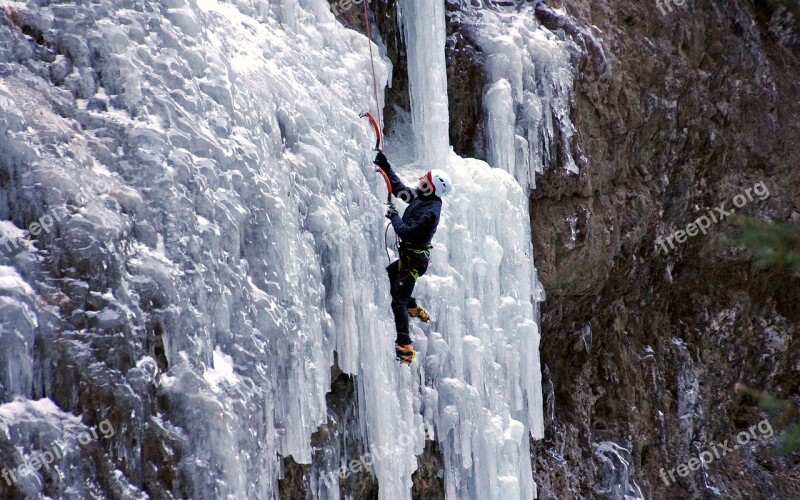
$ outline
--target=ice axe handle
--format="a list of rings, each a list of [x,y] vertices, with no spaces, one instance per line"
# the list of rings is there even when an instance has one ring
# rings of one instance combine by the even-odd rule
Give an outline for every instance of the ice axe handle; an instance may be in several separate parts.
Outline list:
[[[377,121],[372,114],[368,111],[359,114],[360,118],[367,117],[372,125],[374,132],[376,136],[376,142],[374,150],[378,151],[382,151],[382,140],[383,140],[380,128]]]
[[[387,174],[381,169],[379,168],[375,168],[376,172],[380,173],[384,179],[387,189],[388,192],[387,197],[387,203],[391,203],[392,190],[391,183],[390,179],[389,179]]]

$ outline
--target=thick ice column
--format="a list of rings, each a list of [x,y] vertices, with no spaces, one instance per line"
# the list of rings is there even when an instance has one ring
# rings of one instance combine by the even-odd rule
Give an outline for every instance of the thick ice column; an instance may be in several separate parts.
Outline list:
[[[487,161],[492,167],[501,168],[515,176],[516,169],[515,132],[516,118],[511,86],[507,79],[500,79],[491,86],[487,91],[484,98],[484,107],[487,118]]]
[[[449,122],[445,54],[445,23],[444,0],[403,0],[400,5],[403,29],[407,48],[408,71],[412,117],[417,153],[417,161],[432,168],[445,166],[448,159],[449,145]]]

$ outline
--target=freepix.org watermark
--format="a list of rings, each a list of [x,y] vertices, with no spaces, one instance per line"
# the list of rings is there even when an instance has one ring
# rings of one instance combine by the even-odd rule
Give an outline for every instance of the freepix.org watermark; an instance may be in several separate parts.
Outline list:
[[[666,15],[668,10],[671,13],[673,10],[673,4],[678,6],[682,6],[686,4],[688,0],[656,0],[656,5],[660,11],[662,15]]]
[[[341,0],[331,4],[331,9],[334,15],[338,16],[342,12],[347,11],[355,5],[360,5],[364,2],[370,4],[373,0]]]
[[[681,244],[687,241],[688,237],[695,236],[700,233],[705,235],[712,224],[716,224],[734,213],[748,203],[754,201],[755,197],[762,201],[769,197],[770,192],[762,180],[746,190],[744,194],[737,194],[732,201],[735,208],[726,208],[727,202],[723,202],[720,206],[708,211],[706,215],[699,217],[693,222],[687,225],[685,229],[676,231],[666,237],[659,236],[656,241],[665,254],[671,249],[676,247],[675,243]]]
[[[73,451],[77,443],[73,442],[72,443],[57,439],[50,445],[46,451],[34,453],[28,458],[25,458],[23,464],[10,470],[3,468],[0,474],[9,486],[17,482],[19,477],[24,478],[37,472],[43,468],[50,470],[50,466],[54,463],[56,459],[60,459]],[[107,439],[111,437],[115,434],[115,429],[108,419],[107,419],[92,427],[87,431],[79,433],[77,437],[77,441],[80,445],[85,446],[92,442],[100,439],[100,437]]]
[[[339,479],[346,479],[350,474],[357,473],[363,470],[368,472],[374,463],[382,457],[391,455],[394,451],[394,447],[388,445],[384,445],[380,447],[372,447],[370,452],[365,453],[358,458],[352,460],[346,465],[334,471],[322,476],[325,483],[330,488],[337,484]],[[410,445],[414,441],[415,432],[402,434],[397,437],[397,445],[404,448]],[[415,430],[420,433],[424,433],[425,439],[434,439],[434,429],[430,424],[424,423]]]
[[[21,242],[20,239],[29,241],[31,236],[39,236],[44,231],[47,235],[53,230],[55,222],[59,222],[64,218],[68,217],[69,213],[64,205],[52,209],[47,213],[41,217],[37,221],[30,224],[23,238],[11,237],[4,235],[0,238],[0,248],[4,248],[6,252],[10,253],[18,250]]]
[[[705,450],[700,453],[698,458],[693,458],[688,461],[668,470],[660,468],[660,476],[663,482],[668,486],[676,481],[675,474],[680,477],[687,477],[691,472],[705,467],[716,459],[721,459],[729,453],[734,451],[746,445],[752,440],[760,437],[767,438],[772,437],[774,433],[772,426],[766,418],[747,430],[739,432],[735,437],[735,443],[731,443],[731,440],[726,440],[721,443],[713,443],[710,450]]]
[[[8,254],[18,251],[20,246],[24,240],[30,241],[31,237],[37,237],[43,234],[48,234],[54,230],[56,223],[73,215],[75,211],[70,212],[65,204],[53,208],[43,215],[37,221],[30,223],[23,237],[17,237],[0,234],[0,249],[4,249]],[[90,195],[82,188],[75,196],[75,201],[78,209],[86,205],[90,199]],[[110,186],[104,183],[100,183],[95,187],[95,191],[91,195],[93,197],[98,197],[110,193]]]

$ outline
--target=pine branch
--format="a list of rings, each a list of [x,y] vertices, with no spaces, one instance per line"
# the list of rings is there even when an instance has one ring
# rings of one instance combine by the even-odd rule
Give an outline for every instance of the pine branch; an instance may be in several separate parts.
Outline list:
[[[736,384],[735,389],[737,393],[745,395],[757,401],[760,407],[772,415],[774,415],[776,419],[775,423],[777,428],[785,430],[780,438],[780,443],[776,454],[787,454],[795,451],[800,450],[800,424],[794,421],[800,416],[800,410],[791,402],[777,397],[767,392],[752,388],[742,384]]]
[[[752,252],[755,265],[762,268],[773,268],[778,270],[791,272],[800,271],[800,225],[787,223],[773,223],[749,217],[736,216],[736,220],[742,229],[742,234],[735,240],[739,243],[743,244]]]

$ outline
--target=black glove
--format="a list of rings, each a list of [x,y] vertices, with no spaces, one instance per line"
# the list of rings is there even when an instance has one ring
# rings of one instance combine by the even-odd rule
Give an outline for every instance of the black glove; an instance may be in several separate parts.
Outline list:
[[[373,163],[386,173],[388,174],[391,169],[391,166],[383,152],[379,151],[377,154]]]
[[[394,217],[399,215],[394,205],[390,203],[385,217],[391,220]]]

